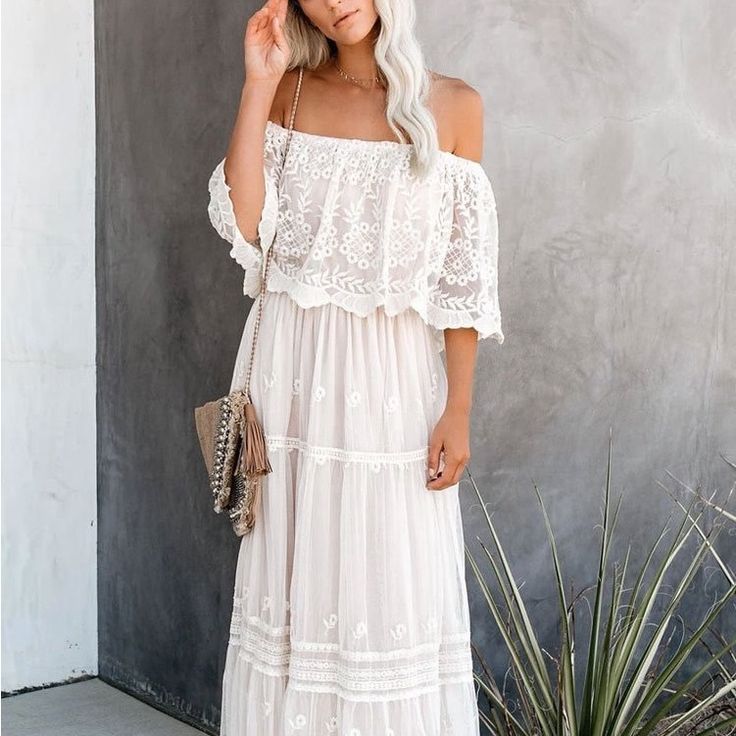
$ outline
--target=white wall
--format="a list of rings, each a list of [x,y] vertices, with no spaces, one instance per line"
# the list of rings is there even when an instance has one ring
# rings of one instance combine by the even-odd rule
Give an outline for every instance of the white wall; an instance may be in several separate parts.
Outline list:
[[[2,690],[9,691],[97,673],[95,352],[94,227],[95,143],[93,0],[4,0],[2,4],[2,631]]]

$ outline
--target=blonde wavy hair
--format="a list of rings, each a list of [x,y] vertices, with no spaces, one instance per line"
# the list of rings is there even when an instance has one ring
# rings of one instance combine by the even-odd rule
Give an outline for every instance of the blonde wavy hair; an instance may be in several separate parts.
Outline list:
[[[414,32],[416,13],[414,0],[373,0],[379,19],[380,30],[374,48],[379,77],[387,86],[386,115],[388,124],[401,143],[413,143],[412,168],[416,175],[422,176],[434,166],[439,155],[439,145],[435,119],[426,104],[431,82],[422,51]],[[314,69],[329,61],[336,54],[336,44],[322,33],[306,16],[297,0],[289,0],[289,11],[284,30],[291,49],[289,69],[303,66],[308,69]]]

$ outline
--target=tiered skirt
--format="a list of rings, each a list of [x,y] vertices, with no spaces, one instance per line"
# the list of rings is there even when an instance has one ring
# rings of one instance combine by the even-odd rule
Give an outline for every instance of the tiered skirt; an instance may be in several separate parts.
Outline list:
[[[233,607],[222,692],[220,736],[479,736],[479,727],[470,648],[470,629],[458,485],[437,492],[426,488],[429,436],[444,407],[447,390],[446,373],[433,330],[411,309],[389,317],[380,307],[364,318],[332,304],[302,308],[286,292],[266,292],[251,380],[251,394],[264,429],[272,472],[264,476],[262,502],[255,528],[241,539],[234,586]],[[244,386],[258,301],[246,320],[230,390]]]

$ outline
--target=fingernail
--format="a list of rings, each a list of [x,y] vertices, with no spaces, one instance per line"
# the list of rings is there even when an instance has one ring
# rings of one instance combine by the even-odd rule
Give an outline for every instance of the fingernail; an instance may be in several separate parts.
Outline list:
[[[430,476],[433,476],[435,473],[435,469],[433,468],[429,468],[429,472]]]

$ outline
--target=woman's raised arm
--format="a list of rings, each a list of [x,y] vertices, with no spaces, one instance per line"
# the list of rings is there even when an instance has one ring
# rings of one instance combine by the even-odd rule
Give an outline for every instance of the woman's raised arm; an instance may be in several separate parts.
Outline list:
[[[224,162],[224,176],[230,192],[236,223],[245,240],[251,242],[256,241],[265,195],[264,165],[264,146],[265,130],[277,89],[287,67],[290,52],[283,30],[288,4],[287,0],[268,0],[265,4],[248,19],[244,39],[244,54],[245,76],[238,112]]]

